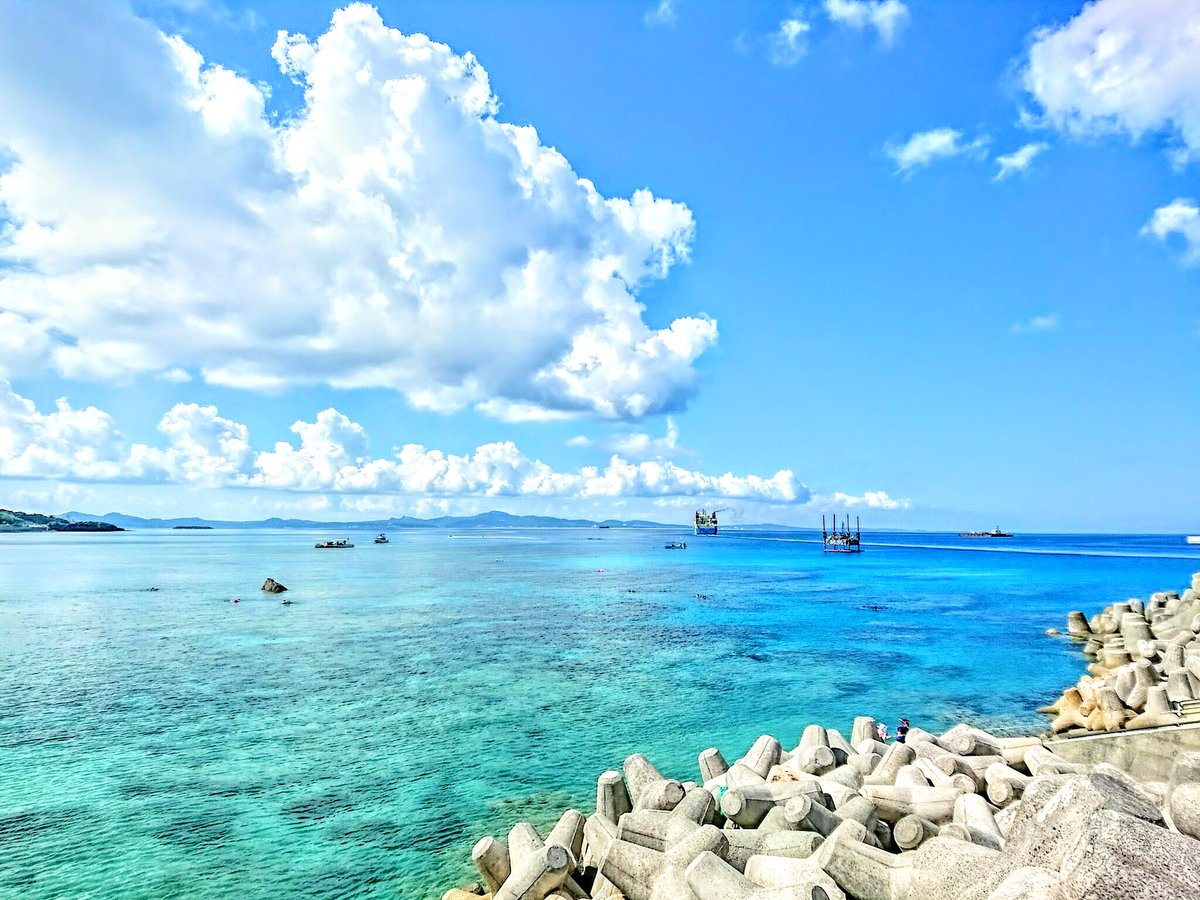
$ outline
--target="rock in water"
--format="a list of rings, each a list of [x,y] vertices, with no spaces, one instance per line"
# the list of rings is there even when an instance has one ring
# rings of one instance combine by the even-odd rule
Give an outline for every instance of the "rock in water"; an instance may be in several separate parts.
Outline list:
[[[285,586],[279,583],[272,578],[268,577],[263,584],[261,590],[265,592],[276,593],[281,593],[288,590]]]

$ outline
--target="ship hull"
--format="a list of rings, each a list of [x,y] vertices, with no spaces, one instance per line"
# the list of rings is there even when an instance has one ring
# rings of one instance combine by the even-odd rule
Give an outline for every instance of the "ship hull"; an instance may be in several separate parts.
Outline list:
[[[717,526],[695,526],[695,534],[698,536],[715,536],[718,532]]]

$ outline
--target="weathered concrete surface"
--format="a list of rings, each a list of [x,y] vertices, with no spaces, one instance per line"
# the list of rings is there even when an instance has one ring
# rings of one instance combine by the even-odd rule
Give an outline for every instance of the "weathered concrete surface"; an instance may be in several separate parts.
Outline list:
[[[1096,734],[1046,741],[1046,746],[1069,762],[1093,765],[1106,762],[1141,780],[1148,781],[1166,781],[1175,758],[1182,753],[1200,751],[1200,723],[1161,727],[1133,731]]]

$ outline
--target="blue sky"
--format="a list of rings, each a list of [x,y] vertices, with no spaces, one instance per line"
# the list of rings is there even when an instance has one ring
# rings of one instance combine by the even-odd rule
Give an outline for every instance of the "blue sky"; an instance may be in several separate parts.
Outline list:
[[[1098,0],[1097,4],[821,0],[804,4],[432,2],[339,7],[324,3],[147,0],[133,4],[6,4],[0,19],[0,506],[252,519],[274,514],[333,519],[488,510],[687,521],[696,505],[732,506],[734,519],[813,525],[824,511],[850,511],[877,527],[1194,532],[1199,529],[1200,358],[1200,5],[1182,0]]]

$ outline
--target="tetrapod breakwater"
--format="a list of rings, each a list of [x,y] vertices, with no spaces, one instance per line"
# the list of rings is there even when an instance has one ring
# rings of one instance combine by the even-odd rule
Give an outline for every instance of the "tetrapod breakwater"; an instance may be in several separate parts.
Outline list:
[[[717,747],[701,751],[692,777],[673,778],[637,752],[598,777],[594,811],[566,810],[544,837],[528,822],[515,823],[507,835],[482,837],[471,854],[480,881],[447,891],[442,900],[561,900],[844,900],[1016,900],[1020,898],[1186,898],[1200,895],[1200,753],[1178,753],[1159,779],[1141,779],[1107,763],[1076,763],[1053,749],[1050,735],[999,736],[962,722],[939,735],[912,727],[904,742],[881,743],[874,718],[859,715],[846,735],[836,729],[809,724],[790,750],[772,735],[762,735],[731,764]],[[1080,687],[1079,717],[1109,730],[1141,729],[1137,717],[1152,713],[1154,727],[1171,726],[1186,716],[1169,694],[1172,673],[1196,695],[1189,665],[1200,649],[1200,577],[1184,593],[1155,593],[1147,603],[1125,600],[1085,622],[1089,651],[1097,660],[1087,678],[1096,702],[1088,710]],[[1155,687],[1161,688],[1168,707],[1145,708]],[[1147,662],[1168,684],[1145,683]],[[1141,708],[1128,705],[1130,669]],[[1072,614],[1067,628],[1081,639],[1080,615]],[[1059,733],[1094,731],[1074,720]],[[1053,706],[1056,725],[1062,716],[1062,701]],[[1119,717],[1110,698],[1110,693],[1123,703]]]

